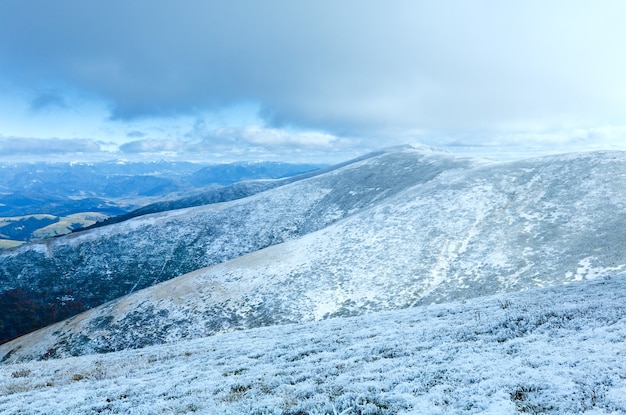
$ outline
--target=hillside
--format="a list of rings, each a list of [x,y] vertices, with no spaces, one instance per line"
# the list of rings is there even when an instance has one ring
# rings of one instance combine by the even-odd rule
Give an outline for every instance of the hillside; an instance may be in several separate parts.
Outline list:
[[[294,164],[271,162],[244,162],[214,165],[203,163],[177,162],[132,162],[119,160],[90,163],[0,163],[0,248],[70,232],[93,224],[95,220],[81,220],[82,216],[96,214],[99,221],[108,217],[117,217],[156,201],[170,200],[202,193],[205,198],[216,196],[211,192],[245,180],[273,179],[287,177],[315,170],[322,166],[307,164]]]
[[[378,180],[402,189],[382,198],[377,194],[359,209],[345,210],[318,224],[316,232],[295,232],[288,238],[281,238],[280,243],[186,275],[111,302],[89,312],[7,344],[0,350],[14,358],[58,357],[136,348],[254,327],[303,322],[468,299],[484,295],[560,285],[614,274],[626,269],[626,252],[623,248],[626,237],[626,154],[615,152],[591,153],[550,157],[511,163],[466,165],[461,168],[441,169],[441,165],[450,166],[449,156],[434,153],[425,156],[421,150],[405,149],[361,162],[316,178],[335,185],[320,193],[334,203],[325,205],[316,201],[316,211],[328,215],[335,213],[338,202],[360,194],[353,180],[345,184],[346,170],[361,178],[364,170],[396,172],[395,178],[387,173]],[[236,217],[264,224],[262,230],[288,224],[300,205],[311,206],[309,199],[296,199],[286,186],[222,208],[253,204],[262,208]],[[296,193],[316,200],[312,180],[292,184],[307,187],[309,191]],[[261,213],[270,201],[283,208],[270,216]],[[255,240],[233,238],[222,247],[227,250],[237,241]],[[183,210],[174,214],[187,218],[197,210]],[[399,160],[415,175],[408,180]],[[298,230],[316,230],[299,222]],[[413,185],[399,186],[400,177]],[[373,175],[366,180],[376,189]]]
[[[105,220],[76,231],[82,231],[117,223],[145,215],[173,210],[225,202],[240,199],[287,184],[326,173],[356,162],[383,154],[379,152],[375,152],[349,161],[328,167],[320,168],[310,171],[274,180],[262,180],[257,177],[253,180],[243,180],[218,187],[214,187],[209,190],[188,196],[164,201],[155,202],[123,214],[111,217]],[[222,171],[210,168],[211,177],[219,175]],[[301,169],[315,167],[312,165],[298,165]],[[262,174],[266,169],[259,171],[253,170],[247,174],[254,173]],[[290,166],[295,173],[295,166]],[[246,174],[238,177],[247,178]],[[274,163],[279,167],[281,163]],[[218,182],[223,183],[224,179]]]
[[[519,413],[540,414],[626,414],[626,274],[549,288],[477,298],[472,300],[310,323],[253,329],[171,344],[105,354],[17,364],[0,364],[0,413],[15,414],[178,414],[197,413],[218,414],[317,415],[474,414],[495,415]]]
[[[328,169],[322,174],[304,178],[239,200],[141,216],[119,223],[23,246],[0,254],[0,322],[0,340],[4,341],[119,297],[180,275],[302,236],[325,227],[416,185],[430,181],[445,171],[471,168],[480,162],[429,149],[396,148],[377,153]]]

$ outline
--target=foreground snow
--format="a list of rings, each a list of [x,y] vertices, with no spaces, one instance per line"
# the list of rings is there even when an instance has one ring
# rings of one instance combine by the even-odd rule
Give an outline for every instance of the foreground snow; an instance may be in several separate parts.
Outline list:
[[[25,414],[178,414],[194,412],[216,414],[507,414],[511,413],[596,414],[626,414],[626,274],[540,290],[479,298],[467,301],[302,324],[254,329],[172,344],[106,354],[19,364],[0,364],[0,413]]]

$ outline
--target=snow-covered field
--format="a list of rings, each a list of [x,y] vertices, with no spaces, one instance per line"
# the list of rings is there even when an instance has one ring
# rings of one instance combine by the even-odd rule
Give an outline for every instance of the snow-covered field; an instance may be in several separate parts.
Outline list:
[[[189,413],[218,414],[485,414],[541,413],[554,414],[626,414],[626,274],[524,292],[476,298],[471,300],[295,325],[287,325],[245,330],[188,341],[114,353],[17,364],[0,364],[0,414],[178,414]]]

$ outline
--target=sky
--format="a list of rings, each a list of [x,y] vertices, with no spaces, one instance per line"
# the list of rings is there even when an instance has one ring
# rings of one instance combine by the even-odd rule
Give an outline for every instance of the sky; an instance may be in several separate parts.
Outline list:
[[[117,0],[0,0],[0,160],[56,158],[60,159],[165,158],[210,161],[252,159],[337,162],[382,147],[404,144],[424,144],[463,153],[504,159],[554,153],[603,149],[626,149],[626,24],[626,2],[618,0],[588,1],[480,0],[408,1],[328,0],[309,1]]]

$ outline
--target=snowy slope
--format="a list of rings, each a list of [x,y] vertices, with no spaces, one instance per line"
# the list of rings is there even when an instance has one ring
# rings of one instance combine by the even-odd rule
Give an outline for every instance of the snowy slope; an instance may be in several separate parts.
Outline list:
[[[626,414],[626,275],[621,275],[519,293],[482,297],[471,300],[304,324],[279,326],[242,331],[137,350],[28,363],[0,365],[0,413],[13,414],[211,414],[326,414],[330,415],[451,414]]]
[[[62,316],[96,306],[110,300],[183,274],[310,233],[375,204],[416,184],[426,182],[451,169],[466,169],[481,163],[430,149],[404,147],[379,152],[340,166],[325,173],[260,193],[245,199],[143,216],[125,222],[24,246],[0,255],[0,294],[8,291],[14,297],[12,290],[20,289],[27,307],[13,306],[7,308],[29,308],[33,302],[39,313],[48,316],[57,313]],[[17,322],[21,325],[36,320],[35,316]]]
[[[54,357],[133,348],[247,328],[342,317],[433,303],[441,303],[490,294],[563,284],[613,274],[626,269],[626,208],[626,155],[622,153],[588,153],[445,171],[430,180],[419,183],[316,232],[172,280],[113,302],[0,347],[0,357],[13,350],[10,359]]]

